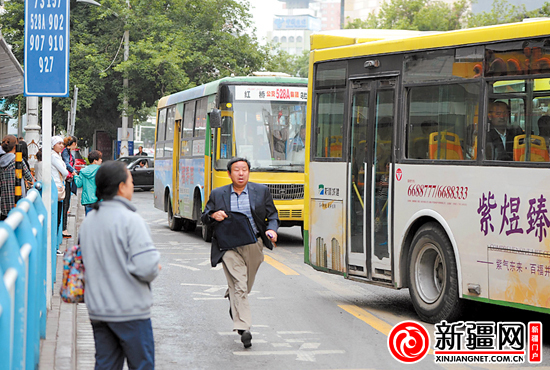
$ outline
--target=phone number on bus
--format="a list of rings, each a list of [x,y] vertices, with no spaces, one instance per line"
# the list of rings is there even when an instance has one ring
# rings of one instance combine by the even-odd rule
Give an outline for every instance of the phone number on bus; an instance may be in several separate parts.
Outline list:
[[[454,199],[463,200],[467,199],[468,195],[468,187],[460,186],[436,185],[410,184],[408,190],[408,196],[415,197],[437,198],[448,199]]]

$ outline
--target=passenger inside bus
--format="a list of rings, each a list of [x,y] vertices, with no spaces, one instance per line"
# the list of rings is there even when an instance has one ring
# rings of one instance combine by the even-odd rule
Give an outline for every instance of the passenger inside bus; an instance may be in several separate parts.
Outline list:
[[[437,131],[438,125],[436,121],[430,120],[425,120],[420,124],[421,131],[421,135],[413,140],[412,147],[410,152],[411,158],[418,159],[429,159],[429,137],[431,133]]]
[[[545,141],[546,147],[548,150],[550,143],[550,116],[544,115],[539,118],[537,124],[538,124],[539,132],[539,136],[541,136]]]
[[[515,136],[523,134],[523,130],[518,126],[514,126],[510,125],[510,112],[508,104],[502,101],[489,102],[488,121],[490,129],[487,133],[486,140],[486,147],[487,159],[491,160],[508,161],[513,161],[513,156],[514,140]]]

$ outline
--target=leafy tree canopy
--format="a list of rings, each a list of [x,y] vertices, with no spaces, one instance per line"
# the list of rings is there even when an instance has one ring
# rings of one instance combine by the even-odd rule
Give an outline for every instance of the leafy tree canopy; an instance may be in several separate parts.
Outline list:
[[[505,0],[493,0],[492,11],[473,14],[469,11],[469,0],[459,0],[450,5],[441,1],[421,0],[392,0],[382,5],[378,14],[371,13],[366,20],[348,18],[345,28],[356,29],[370,29],[374,28],[383,29],[401,29],[427,31],[446,31],[469,27],[475,27],[522,21],[524,18],[545,17],[550,15],[550,3],[546,2],[541,8],[533,11],[527,11],[524,5],[513,5]]]
[[[371,13],[365,21],[358,19],[351,20],[349,17],[345,28],[364,29],[374,28],[381,29],[395,29],[429,31],[446,31],[460,28],[462,20],[468,16],[469,9],[467,0],[459,0],[451,4],[440,1],[418,0],[393,0],[383,4],[378,14]]]

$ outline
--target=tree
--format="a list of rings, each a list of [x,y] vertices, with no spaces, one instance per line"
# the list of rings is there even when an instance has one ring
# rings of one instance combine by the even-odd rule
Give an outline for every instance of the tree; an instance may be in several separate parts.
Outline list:
[[[440,1],[420,0],[393,0],[383,4],[378,15],[370,14],[366,20],[348,18],[345,28],[368,29],[378,28],[383,29],[402,29],[426,31],[445,31],[459,29],[465,27],[475,27],[522,21],[524,18],[543,17],[550,16],[550,2],[545,2],[541,8],[533,11],[527,11],[524,4],[516,6],[505,0],[493,0],[492,11],[473,14],[468,10],[469,0],[458,0],[451,4]]]
[[[276,72],[283,72],[292,76],[296,76],[306,78],[308,77],[309,65],[309,51],[305,51],[299,55],[292,55],[285,51],[279,49],[278,45],[269,44],[268,46],[271,50],[267,61],[263,69],[267,71]]]
[[[489,12],[483,12],[471,15],[468,20],[468,27],[476,27],[493,25],[507,23],[522,21],[525,18],[529,18],[529,13],[526,9],[524,4],[517,6],[511,4],[504,0],[494,0],[492,4],[492,10]]]
[[[79,86],[78,107],[75,133],[87,146],[91,144],[93,132],[97,129],[107,130],[114,138],[121,114],[123,92],[122,81],[125,75],[129,80],[128,96],[129,102],[128,116],[133,116],[134,120],[141,121],[150,107],[162,96],[219,78],[231,75],[246,75],[253,71],[262,69],[268,58],[267,48],[259,46],[255,36],[250,35],[248,29],[251,23],[248,3],[237,0],[164,0],[160,1],[130,0],[130,6],[119,0],[100,0],[102,7],[91,6],[71,0],[70,86]],[[24,0],[11,0],[5,3],[5,13],[0,15],[3,34],[7,42],[13,46],[13,52],[21,62],[24,58]],[[53,124],[60,129],[66,127],[67,113],[70,109],[70,99],[53,98]],[[128,61],[123,61],[123,32],[127,29],[130,35],[130,51]]]
[[[420,0],[393,0],[383,4],[380,9],[378,15],[373,13],[368,16],[367,20],[363,21],[358,19],[350,20],[349,18],[345,28],[359,28],[370,29],[374,28],[383,29],[395,29],[429,31],[447,31],[461,28],[462,24],[469,14],[468,0],[458,0],[451,4],[440,1]]]

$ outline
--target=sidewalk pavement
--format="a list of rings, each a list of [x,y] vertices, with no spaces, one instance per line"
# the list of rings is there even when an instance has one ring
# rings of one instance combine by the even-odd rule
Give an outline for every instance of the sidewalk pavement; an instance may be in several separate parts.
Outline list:
[[[56,281],[54,285],[51,308],[47,314],[46,338],[41,340],[39,370],[93,370],[95,363],[95,349],[92,329],[85,304],[70,304],[62,301],[60,295],[63,271],[63,256],[57,256]],[[66,251],[68,247],[76,243],[79,227],[85,215],[84,207],[80,203],[80,188],[78,194],[72,196],[68,219],[68,230],[72,237],[64,240],[60,247],[60,251]]]

